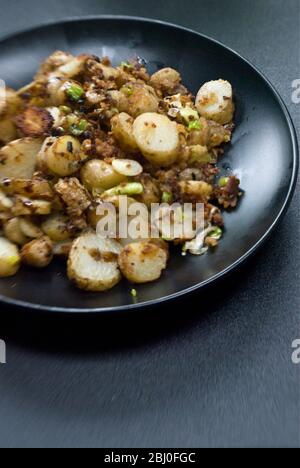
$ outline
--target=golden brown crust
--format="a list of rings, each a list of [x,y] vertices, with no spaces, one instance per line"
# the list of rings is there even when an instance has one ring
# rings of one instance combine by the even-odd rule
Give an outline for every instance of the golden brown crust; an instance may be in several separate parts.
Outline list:
[[[44,268],[48,266],[51,262],[53,258],[53,245],[50,239],[46,236],[39,239],[34,240],[23,247],[21,253],[21,258],[23,263],[36,268]]]
[[[155,281],[160,278],[162,272],[167,266],[168,255],[167,251],[158,244],[151,241],[144,241],[130,244],[124,248],[119,257],[119,267],[123,275],[131,282],[141,284]]]
[[[33,106],[27,108],[23,113],[15,118],[17,128],[21,131],[24,136],[33,137],[40,137],[49,135],[54,123],[54,120],[51,114],[45,109]]]

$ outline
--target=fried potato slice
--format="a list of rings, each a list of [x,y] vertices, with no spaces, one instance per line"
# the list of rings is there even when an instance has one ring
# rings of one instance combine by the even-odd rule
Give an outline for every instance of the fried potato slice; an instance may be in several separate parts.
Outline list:
[[[36,164],[37,156],[42,144],[42,139],[26,138],[22,139],[16,140],[10,143],[6,146],[0,149],[0,180],[18,178],[31,179],[34,173]]]
[[[123,150],[131,153],[135,153],[140,152],[133,134],[133,127],[134,119],[128,114],[124,112],[118,114],[111,119],[112,131],[115,138]]]
[[[51,114],[46,109],[34,106],[30,106],[23,113],[16,117],[15,121],[17,127],[25,137],[40,137],[49,135],[54,123],[54,120]]]
[[[17,247],[12,243],[8,240],[0,236],[0,278],[12,276],[16,274],[20,267],[21,261],[19,251]]]
[[[0,118],[0,145],[7,144],[12,141],[16,139],[17,139],[18,135],[16,126],[14,122],[11,117],[3,117],[5,118]]]
[[[136,283],[147,283],[155,281],[159,279],[163,271],[167,265],[168,255],[167,251],[158,244],[159,243],[147,242],[139,242],[130,244],[125,247],[121,253],[119,259],[119,267],[124,276],[130,281]]]
[[[22,246],[27,242],[28,242],[28,239],[24,234],[21,229],[20,222],[20,218],[16,217],[10,219],[5,222],[3,227],[4,233],[8,240],[17,245]]]
[[[233,92],[231,84],[227,81],[221,80],[211,81],[204,84],[199,91],[196,98],[196,107],[201,116],[214,121],[222,125],[229,123],[233,120],[233,118],[235,107],[233,101]]]
[[[42,223],[41,227],[44,233],[52,240],[57,243],[70,239],[70,234],[68,230],[68,218],[64,214],[60,213],[54,213]]]
[[[178,71],[174,69],[170,68],[164,68],[153,74],[150,80],[150,84],[154,89],[159,90],[163,92],[163,94],[172,94],[176,88],[180,85],[181,81],[181,77]]]
[[[53,258],[53,245],[50,239],[46,236],[36,239],[28,243],[22,248],[21,253],[21,258],[23,263],[30,266],[37,268],[44,268],[48,266],[51,262]]]
[[[33,179],[11,179],[5,180],[2,184],[2,188],[7,194],[12,195],[19,195],[33,199],[41,199],[49,201],[53,200],[54,196],[54,193],[48,181],[42,178],[37,177]]]
[[[98,292],[109,290],[115,286],[121,279],[121,274],[118,267],[118,257],[122,249],[121,245],[117,241],[110,239],[104,239],[93,233],[88,233],[81,236],[73,243],[68,261],[68,278],[75,283],[78,288],[89,291]]]
[[[41,216],[45,216],[50,214],[52,210],[52,206],[50,202],[43,200],[32,200],[28,198],[17,195],[15,198],[15,202],[12,208],[12,213],[16,216],[33,216],[37,215]]]
[[[154,113],[145,113],[136,119],[133,125],[133,134],[141,152],[148,161],[154,165],[161,166],[169,166],[176,162],[178,155],[180,142],[177,124],[173,122],[166,116]]]

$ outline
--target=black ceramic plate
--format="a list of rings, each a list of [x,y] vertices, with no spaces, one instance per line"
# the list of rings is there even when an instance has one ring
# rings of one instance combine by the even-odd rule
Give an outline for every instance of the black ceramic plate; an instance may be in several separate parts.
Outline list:
[[[132,305],[131,286],[124,281],[112,291],[102,294],[91,294],[78,291],[67,281],[64,263],[55,263],[44,271],[36,271],[23,268],[18,276],[0,281],[0,298],[2,302],[36,309],[66,312],[108,312],[150,305],[181,296],[211,283],[238,266],[261,246],[283,215],[293,194],[297,173],[298,152],[294,128],[283,102],[267,80],[248,62],[221,44],[194,32],[175,26],[143,19],[112,17],[101,17],[48,25],[7,38],[0,43],[0,78],[5,80],[9,86],[18,88],[30,81],[41,61],[55,50],[59,49],[77,54],[87,52],[101,56],[108,55],[117,64],[137,54],[147,60],[151,72],[168,65],[181,71],[184,83],[195,93],[204,81],[221,78],[229,80],[233,85],[237,104],[236,129],[232,143],[221,162],[222,170],[226,173],[231,171],[239,176],[245,194],[238,209],[225,215],[226,233],[217,251],[199,258],[190,256],[183,258],[178,254],[172,257],[168,270],[160,281],[138,287],[138,303]]]

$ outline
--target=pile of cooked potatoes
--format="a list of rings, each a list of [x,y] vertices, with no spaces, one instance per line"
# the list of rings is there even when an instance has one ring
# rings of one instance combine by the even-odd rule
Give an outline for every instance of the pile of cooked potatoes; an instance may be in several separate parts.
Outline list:
[[[68,278],[81,289],[96,292],[111,289],[124,277],[132,283],[148,283],[159,279],[168,264],[170,245],[180,246],[183,255],[190,253],[199,255],[216,248],[223,234],[222,209],[235,208],[241,193],[239,180],[233,175],[220,176],[217,166],[218,160],[224,152],[224,145],[231,141],[235,108],[231,83],[220,79],[206,83],[200,89],[196,97],[183,85],[180,73],[172,68],[165,68],[150,75],[144,61],[137,57],[114,68],[108,59],[85,54],[77,57],[58,51],[45,60],[31,83],[18,90],[6,88],[6,99],[0,109],[0,278],[16,275],[22,264],[39,269],[46,268],[56,256],[66,260]],[[163,231],[160,238],[132,239],[104,238],[95,233],[99,217],[96,207],[105,202],[112,203],[118,211],[121,196],[126,197],[129,205],[137,201],[143,203],[150,209],[152,203],[181,203],[203,203],[205,207],[205,229],[193,238],[165,238]]]

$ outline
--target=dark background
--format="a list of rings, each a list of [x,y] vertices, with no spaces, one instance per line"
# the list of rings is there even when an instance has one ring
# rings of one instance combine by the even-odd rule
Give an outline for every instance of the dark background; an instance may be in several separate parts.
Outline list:
[[[284,221],[261,251],[248,264],[217,287],[145,314],[141,312],[132,317],[116,317],[104,320],[58,319],[32,316],[27,312],[20,313],[1,305],[0,320],[0,337],[7,342],[7,364],[0,367],[0,447],[7,447],[179,447],[259,447],[300,446],[300,367],[291,363],[292,341],[300,337],[299,306],[300,231],[299,226],[299,183],[298,190]],[[282,95],[299,130],[299,108],[291,102],[292,81],[300,77],[299,64],[300,0],[129,0],[25,0],[0,0],[0,38],[17,30],[51,20],[74,16],[100,14],[123,14],[157,18],[190,27],[219,40],[238,51],[264,72]]]

